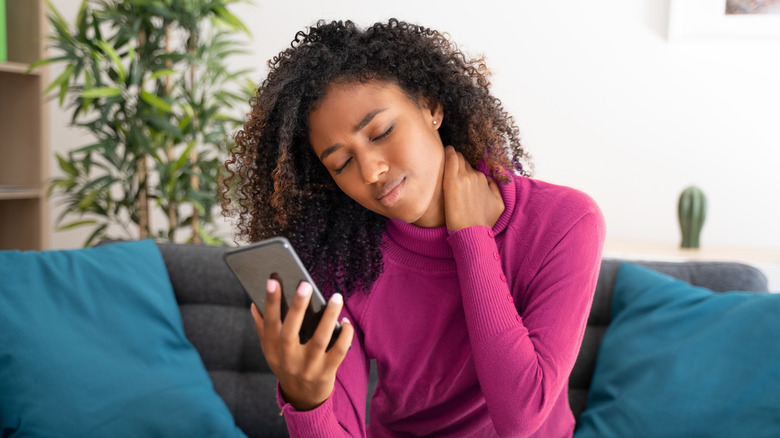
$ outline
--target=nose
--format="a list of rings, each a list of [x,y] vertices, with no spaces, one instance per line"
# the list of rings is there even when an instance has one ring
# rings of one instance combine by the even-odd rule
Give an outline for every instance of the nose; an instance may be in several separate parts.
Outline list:
[[[365,154],[360,161],[360,166],[362,177],[364,180],[365,184],[371,184],[377,182],[383,174],[389,170],[389,165],[383,156],[376,152],[371,152]]]

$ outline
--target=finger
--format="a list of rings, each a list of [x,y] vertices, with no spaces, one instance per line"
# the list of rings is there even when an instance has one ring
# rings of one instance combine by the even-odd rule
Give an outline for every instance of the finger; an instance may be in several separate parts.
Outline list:
[[[466,171],[470,170],[471,166],[470,165],[466,160],[462,153],[458,152],[456,152],[456,153],[458,160],[458,168]]]
[[[446,178],[450,178],[453,179],[457,177],[458,171],[458,157],[456,152],[453,146],[447,146],[445,149],[445,170],[444,174]]]
[[[281,340],[288,345],[300,345],[300,341],[299,334],[305,314],[312,292],[312,286],[308,282],[302,281],[299,285],[293,298],[289,309],[285,317],[282,327],[281,336]]]
[[[264,336],[264,324],[262,316],[257,308],[253,302],[251,305],[251,313],[253,317],[256,331],[262,343]]]
[[[277,333],[281,326],[281,318],[280,311],[282,297],[279,282],[273,279],[269,279],[267,283],[265,310],[265,315],[262,317],[264,333]]]
[[[336,342],[327,354],[324,363],[325,370],[336,370],[348,353],[352,345],[354,332],[354,328],[351,323],[346,317],[341,320],[341,332]]]
[[[340,313],[343,306],[343,298],[341,294],[336,293],[331,296],[316,330],[310,341],[311,347],[313,353],[321,354],[327,347],[331,339]]]

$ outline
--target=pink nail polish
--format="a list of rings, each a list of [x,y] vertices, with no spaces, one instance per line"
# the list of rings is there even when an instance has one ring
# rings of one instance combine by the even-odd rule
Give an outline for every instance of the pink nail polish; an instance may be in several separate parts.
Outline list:
[[[299,286],[297,290],[297,293],[301,296],[305,296],[303,297],[310,295],[312,291],[312,287],[309,283],[305,282],[302,282]]]
[[[340,304],[343,303],[343,297],[340,293],[336,293],[331,296],[330,301],[336,304]]]

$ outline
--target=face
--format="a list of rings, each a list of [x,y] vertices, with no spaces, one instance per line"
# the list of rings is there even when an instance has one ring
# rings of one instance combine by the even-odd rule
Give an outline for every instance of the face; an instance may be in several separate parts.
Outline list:
[[[315,152],[342,191],[364,207],[386,217],[399,219],[423,227],[435,227],[445,225],[442,186],[444,166],[444,148],[438,132],[443,116],[441,105],[431,108],[426,103],[413,101],[394,83],[373,81],[368,83],[340,84],[332,85],[325,96],[310,114],[310,141]]]

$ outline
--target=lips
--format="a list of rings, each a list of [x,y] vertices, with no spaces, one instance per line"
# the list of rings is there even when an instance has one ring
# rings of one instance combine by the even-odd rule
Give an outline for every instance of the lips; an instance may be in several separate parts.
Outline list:
[[[405,183],[405,177],[401,177],[386,184],[380,192],[376,198],[380,203],[386,207],[392,206],[400,197],[403,191]]]

